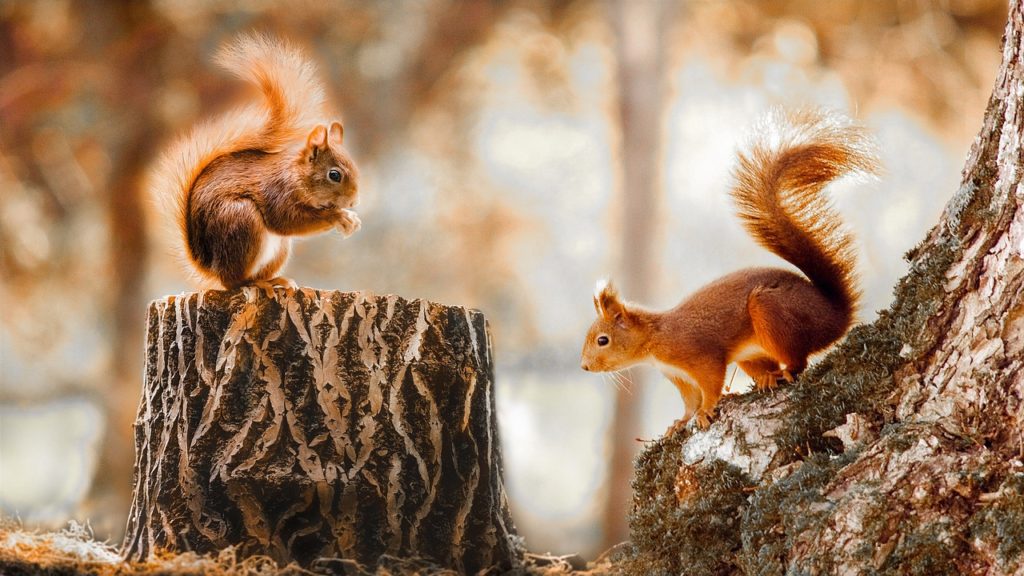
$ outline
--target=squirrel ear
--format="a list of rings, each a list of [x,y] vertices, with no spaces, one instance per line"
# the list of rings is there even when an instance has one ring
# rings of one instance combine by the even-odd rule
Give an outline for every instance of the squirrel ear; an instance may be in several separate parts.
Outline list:
[[[622,317],[625,308],[619,298],[617,291],[608,278],[598,281],[595,289],[594,300],[595,307],[599,315],[606,319],[618,319]]]
[[[327,140],[327,131],[326,127],[322,125],[318,125],[310,133],[307,140],[307,147],[315,149],[325,147]]]
[[[343,141],[344,132],[343,125],[339,122],[333,122],[330,127],[329,132],[329,137],[331,142],[337,145],[341,145]]]

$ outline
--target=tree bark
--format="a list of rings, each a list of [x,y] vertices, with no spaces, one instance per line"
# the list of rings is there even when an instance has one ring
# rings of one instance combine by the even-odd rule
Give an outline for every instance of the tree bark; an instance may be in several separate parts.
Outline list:
[[[283,563],[293,561],[309,566],[317,558],[343,558],[371,564],[383,555],[421,558],[467,573],[491,567],[510,568],[520,564],[521,549],[509,513],[502,477],[502,460],[495,419],[492,358],[486,321],[480,312],[396,297],[306,289],[290,290],[249,287],[233,291],[212,291],[174,296],[152,303],[149,312],[145,382],[135,427],[135,489],[123,551],[129,559],[144,559],[161,550],[212,552],[235,545],[244,556],[263,554]]]
[[[1003,61],[981,130],[968,158],[961,186],[924,242],[909,254],[911,270],[897,285],[894,303],[875,323],[854,328],[844,342],[795,384],[767,394],[753,394],[724,401],[718,420],[705,432],[686,431],[653,444],[639,459],[632,516],[633,543],[625,564],[627,573],[744,574],[1024,574],[1024,239],[1024,145],[1024,12],[1020,0],[1012,1],[1004,40]]]

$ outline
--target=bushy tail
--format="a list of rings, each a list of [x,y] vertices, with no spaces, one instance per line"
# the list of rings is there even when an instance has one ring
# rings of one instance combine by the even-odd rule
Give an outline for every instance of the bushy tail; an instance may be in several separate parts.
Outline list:
[[[172,222],[181,238],[180,248],[186,250],[186,216],[189,195],[195,181],[211,161],[225,154],[252,149],[276,152],[297,141],[301,142],[323,117],[324,91],[316,76],[316,69],[300,50],[282,41],[256,34],[242,35],[223,48],[216,59],[217,63],[241,79],[255,86],[262,92],[263,100],[243,107],[195,127],[167,151],[151,176],[150,186],[166,217]]]
[[[243,35],[222,49],[216,59],[217,63],[241,79],[258,87],[265,97],[265,102],[256,108],[262,116],[261,130],[250,134],[237,134],[236,144],[242,149],[258,148],[270,151],[274,151],[297,139],[306,137],[313,124],[321,120],[324,100],[324,90],[316,75],[316,69],[301,51],[281,41],[260,35]]]
[[[852,172],[874,173],[879,165],[871,142],[864,130],[844,117],[818,110],[804,110],[789,113],[775,112],[757,130],[754,141],[747,151],[739,154],[739,163],[735,173],[736,182],[732,195],[738,206],[738,213],[745,227],[758,243],[796,266],[828,297],[852,314],[856,309],[859,297],[855,272],[855,257],[852,234],[843,229],[842,220],[822,193],[822,188],[831,181]]]

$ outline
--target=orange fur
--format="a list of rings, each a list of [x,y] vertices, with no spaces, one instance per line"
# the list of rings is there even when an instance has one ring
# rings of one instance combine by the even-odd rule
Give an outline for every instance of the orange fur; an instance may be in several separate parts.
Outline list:
[[[291,240],[285,239],[265,263],[257,261],[270,234],[285,236],[315,233],[336,226],[351,234],[359,226],[358,218],[348,209],[356,203],[358,171],[342,144],[342,124],[324,120],[324,91],[313,66],[299,49],[261,35],[243,35],[220,51],[216,61],[234,75],[259,89],[263,101],[243,106],[211,121],[202,123],[169,148],[152,175],[149,186],[180,237],[183,257],[198,275],[230,287],[272,279],[286,261]],[[340,170],[345,177],[340,183],[328,181],[326,173],[331,167]]]
[[[727,275],[703,287],[671,310],[657,313],[623,301],[609,282],[599,286],[594,298],[598,317],[588,332],[580,366],[589,371],[616,371],[642,362],[656,365],[679,389],[687,408],[684,417],[675,427],[695,416],[701,428],[707,426],[721,395],[726,366],[734,361],[763,389],[773,387],[779,377],[789,380],[806,367],[807,357],[836,341],[850,328],[858,302],[852,236],[843,230],[841,220],[820,192],[826,184],[849,172],[871,172],[878,166],[863,130],[840,117],[817,111],[801,111],[787,115],[775,114],[757,130],[757,139],[746,153],[740,153],[733,196],[746,229],[761,245],[794,264],[805,276],[777,268],[748,268]]]

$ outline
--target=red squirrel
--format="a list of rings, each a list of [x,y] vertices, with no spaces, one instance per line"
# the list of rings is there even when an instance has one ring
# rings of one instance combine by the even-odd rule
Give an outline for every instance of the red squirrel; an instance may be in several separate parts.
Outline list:
[[[583,347],[581,367],[589,371],[617,371],[642,362],[656,366],[678,389],[685,404],[685,415],[668,429],[670,433],[695,417],[699,428],[707,428],[721,396],[727,365],[734,362],[753,379],[759,390],[775,387],[778,377],[790,382],[806,367],[808,356],[829,346],[845,334],[853,320],[859,300],[852,235],[843,229],[841,219],[821,193],[824,185],[850,172],[875,173],[878,163],[865,130],[842,117],[815,109],[786,113],[776,112],[758,129],[750,150],[739,154],[732,196],[746,230],[759,244],[796,266],[804,275],[780,268],[746,268],[712,281],[668,311],[656,312],[622,300],[610,282],[600,283],[593,298],[598,317],[589,330]]]
[[[244,35],[222,49],[216,62],[262,92],[261,101],[240,107],[210,122],[198,126],[168,150],[152,181],[154,192],[179,228],[186,259],[201,277],[218,281],[227,289],[260,282],[293,285],[292,281],[277,276],[290,254],[291,236],[306,235],[337,228],[347,237],[359,229],[361,222],[353,210],[358,198],[358,169],[343,145],[343,124],[323,121],[324,93],[314,68],[302,52],[285,43],[258,35]]]

